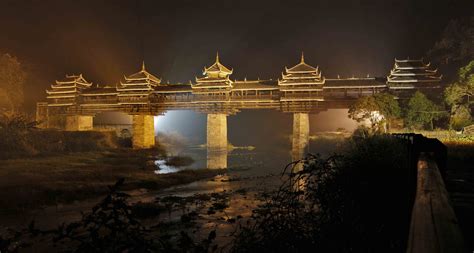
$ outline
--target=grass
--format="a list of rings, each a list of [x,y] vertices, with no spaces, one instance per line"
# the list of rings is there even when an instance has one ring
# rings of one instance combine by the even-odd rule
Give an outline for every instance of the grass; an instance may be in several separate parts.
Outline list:
[[[113,184],[120,178],[125,178],[124,190],[129,190],[139,188],[144,188],[152,190],[157,190],[180,184],[183,184],[214,176],[223,172],[219,170],[184,170],[177,173],[156,175],[148,164],[158,155],[162,155],[162,151],[156,150],[137,151],[128,149],[119,149],[114,151],[86,152],[19,159],[0,160],[0,212],[15,212],[28,210],[59,203],[68,203],[78,200],[82,200],[103,195],[109,190],[106,186]]]

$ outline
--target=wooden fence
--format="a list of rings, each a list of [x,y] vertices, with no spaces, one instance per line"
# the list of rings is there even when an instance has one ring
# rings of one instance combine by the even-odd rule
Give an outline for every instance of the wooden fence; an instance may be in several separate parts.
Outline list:
[[[435,252],[439,253],[450,252],[467,252],[465,246],[462,233],[460,229],[445,186],[444,180],[446,173],[446,167],[447,149],[439,140],[428,138],[418,134],[394,134],[395,137],[405,140],[408,147],[410,156],[409,161],[414,167],[410,166],[413,173],[416,188],[412,211],[407,250],[408,253],[430,253]]]

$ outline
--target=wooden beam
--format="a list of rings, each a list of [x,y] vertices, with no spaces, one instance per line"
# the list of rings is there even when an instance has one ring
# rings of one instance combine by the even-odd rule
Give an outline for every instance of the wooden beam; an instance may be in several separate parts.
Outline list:
[[[413,208],[409,236],[407,251],[409,253],[429,253],[466,252],[462,234],[460,229],[446,189],[441,174],[435,161],[430,153],[421,153],[417,165],[417,187],[415,200]]]

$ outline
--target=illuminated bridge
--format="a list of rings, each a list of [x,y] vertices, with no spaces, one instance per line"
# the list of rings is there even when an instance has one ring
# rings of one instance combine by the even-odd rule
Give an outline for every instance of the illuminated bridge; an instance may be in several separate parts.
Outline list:
[[[278,80],[231,80],[230,76],[234,71],[222,65],[217,54],[215,63],[204,69],[203,76],[188,84],[162,84],[160,79],[147,71],[144,62],[140,71],[125,78],[116,86],[95,87],[81,75],[68,75],[64,80],[55,82],[47,91],[47,102],[37,103],[37,120],[43,128],[57,128],[69,131],[93,130],[93,116],[101,112],[122,112],[133,115],[133,148],[149,148],[155,145],[153,116],[160,115],[169,110],[192,110],[208,114],[207,121],[207,151],[227,149],[227,115],[231,115],[245,109],[273,109],[294,114],[293,127],[293,158],[300,159],[308,143],[309,129],[309,113],[315,113],[332,108],[346,108],[359,97],[371,95],[382,92],[390,92],[398,98],[403,98],[414,91],[422,89],[435,89],[440,87],[441,76],[437,76],[437,70],[433,70],[421,60],[395,60],[394,66],[387,77],[381,78],[370,77],[358,78],[325,78],[319,69],[306,63],[302,53],[299,63],[290,68],[286,68]]]

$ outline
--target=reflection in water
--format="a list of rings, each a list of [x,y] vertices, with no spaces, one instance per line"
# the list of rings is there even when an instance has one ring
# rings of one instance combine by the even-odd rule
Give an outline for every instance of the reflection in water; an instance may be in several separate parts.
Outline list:
[[[292,146],[292,161],[297,161],[304,158],[306,152],[308,147],[309,141],[309,115],[306,113],[294,113],[293,118],[293,123]],[[304,163],[298,163],[293,167],[294,171],[298,171],[302,169]]]
[[[207,152],[207,168],[210,169],[214,169],[227,168],[228,149],[221,149],[220,150],[216,149],[209,149],[208,147]]]
[[[181,170],[176,167],[167,165],[166,162],[166,160],[162,159],[155,161],[155,166],[156,164],[157,168],[154,172],[156,174],[165,174],[174,173],[179,171]]]

